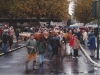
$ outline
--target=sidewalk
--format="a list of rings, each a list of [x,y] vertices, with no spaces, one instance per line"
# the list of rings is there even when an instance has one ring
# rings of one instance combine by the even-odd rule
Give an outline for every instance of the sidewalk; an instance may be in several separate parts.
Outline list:
[[[9,45],[7,49],[8,52],[7,53],[13,52],[14,51],[20,48],[24,47],[25,43],[25,41],[19,40],[17,45],[16,40],[13,40],[13,43],[11,51],[9,48]],[[4,55],[5,53],[3,51],[2,46],[0,49],[0,56]],[[9,50],[10,50],[10,51],[9,52]]]

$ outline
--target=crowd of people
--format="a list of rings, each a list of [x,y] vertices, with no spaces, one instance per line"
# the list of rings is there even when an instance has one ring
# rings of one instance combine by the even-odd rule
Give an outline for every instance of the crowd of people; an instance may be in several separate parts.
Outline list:
[[[6,25],[2,27],[2,34],[1,32],[2,44],[3,52],[6,53],[10,51],[11,51],[11,49],[13,42],[13,38],[14,30],[13,26],[9,27],[10,26]],[[9,46],[9,50],[7,50],[8,44]]]
[[[13,26],[8,26],[10,25],[6,24],[1,27],[0,28],[0,37],[2,41],[2,45],[1,43],[2,47],[4,53],[9,53],[7,52],[11,51],[14,39],[16,42],[17,44],[19,39],[19,34],[22,32],[27,32],[33,33],[38,31],[38,28],[36,27],[32,27],[28,28],[26,27],[22,29],[19,27],[14,28]],[[34,28],[34,31],[33,30]],[[33,31],[33,32],[32,32],[32,31]]]
[[[63,57],[67,55],[69,55],[73,57],[74,58],[78,58],[79,56],[78,51],[80,48],[80,43],[84,45],[86,47],[90,49],[91,55],[89,56],[94,57],[95,55],[95,51],[96,47],[95,40],[95,36],[93,30],[95,29],[91,28],[87,30],[83,29],[84,30],[78,29],[80,28],[71,29],[67,27],[68,28],[53,27],[55,28],[41,28],[41,27],[35,32],[42,33],[45,31],[47,31],[49,34],[48,38],[46,40],[42,38],[44,37],[41,36],[39,41],[38,39],[38,41],[34,39],[34,34],[31,34],[30,38],[29,39],[26,43],[27,48],[28,52],[28,57],[26,63],[26,70],[28,67],[28,63],[32,58],[33,57],[34,57],[33,66],[33,68],[37,60],[37,56],[39,53],[39,58],[40,66],[42,66],[44,61],[44,55],[47,48],[48,50],[53,52],[52,57],[52,59],[56,59],[59,54]],[[69,37],[69,41],[67,41],[65,37],[64,38],[63,33],[69,33],[73,34]],[[66,52],[68,52],[68,48],[65,47],[67,47],[66,44],[69,43],[69,45],[68,45],[70,48],[69,53]],[[52,31],[54,31],[58,34],[54,34],[53,36]],[[35,31],[30,31],[33,32]]]
[[[33,68],[37,60],[37,55],[39,55],[39,59],[40,65],[41,66],[43,65],[45,52],[48,48],[48,50],[53,52],[51,60],[52,59],[57,59],[57,58],[60,53],[61,57],[63,57],[67,55],[72,56],[74,58],[78,58],[79,56],[78,52],[80,47],[80,43],[84,45],[85,47],[90,49],[91,55],[89,56],[93,57],[95,56],[95,52],[96,46],[95,41],[96,43],[95,39],[96,41],[95,37],[96,38],[93,31],[94,30],[93,28],[87,29],[88,30],[76,28],[72,29],[68,27],[64,28],[65,27],[59,27],[55,26],[54,28],[49,28],[43,27],[45,28],[39,27],[25,27],[24,30],[22,30],[19,28],[14,29],[13,26],[10,26],[6,25],[1,28],[3,29],[0,29],[0,35],[1,35],[0,37],[2,38],[2,42],[3,52],[6,53],[10,51],[11,51],[12,46],[14,38],[15,36],[16,40],[16,43],[18,43],[19,38],[19,34],[22,32],[27,32],[31,33],[30,37],[26,42],[26,47],[28,51],[28,57],[26,61],[26,70],[28,67],[28,63],[32,58],[33,57],[34,57],[33,66]],[[42,37],[41,35],[39,40],[34,39],[34,34],[37,32],[42,34],[44,32],[48,32],[49,34],[49,35],[45,40],[44,37]],[[71,33],[70,37],[69,34],[67,35],[69,36],[67,40],[66,41],[66,37],[63,35],[66,34],[69,33]],[[51,33],[54,31],[56,34]],[[9,47],[9,49],[6,48]]]

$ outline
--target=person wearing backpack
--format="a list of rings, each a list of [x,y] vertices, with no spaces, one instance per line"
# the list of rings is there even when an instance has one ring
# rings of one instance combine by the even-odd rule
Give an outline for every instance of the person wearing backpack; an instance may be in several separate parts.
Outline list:
[[[44,37],[40,37],[40,39],[37,44],[38,46],[39,54],[39,58],[40,66],[42,66],[43,65],[44,55],[46,48],[46,43],[43,38]]]
[[[33,64],[33,68],[34,70],[34,66],[37,60],[37,55],[38,51],[37,46],[37,42],[34,38],[34,35],[32,34],[31,33],[30,38],[28,41],[27,39],[26,46],[28,52],[28,56],[26,62],[26,69],[28,69],[28,65],[29,61],[33,58],[32,57],[34,58]]]

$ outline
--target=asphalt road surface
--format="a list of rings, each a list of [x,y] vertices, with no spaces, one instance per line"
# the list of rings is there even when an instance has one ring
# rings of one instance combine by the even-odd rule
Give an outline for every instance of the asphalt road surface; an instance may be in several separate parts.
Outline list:
[[[59,58],[56,60],[51,60],[51,56],[52,52],[50,51],[46,51],[45,55],[44,64],[44,65],[40,67],[39,65],[39,61],[38,60],[35,66],[35,70],[31,69],[33,68],[32,65],[32,61],[30,61],[28,66],[28,70],[25,70],[25,63],[27,56],[27,51],[25,47],[23,48],[22,48],[18,50],[8,54],[0,57],[0,75],[32,75],[30,74],[34,75],[33,74],[37,75],[35,74],[40,75],[85,75],[83,74],[92,75],[97,75],[95,74],[99,75],[100,74],[99,70],[100,72],[100,69],[95,68],[88,63],[87,60],[81,52],[79,50],[79,55],[81,55],[77,58],[75,58],[64,56],[66,57],[62,59],[61,57],[57,57]],[[96,59],[92,59],[95,60],[96,62],[100,62],[96,60]]]

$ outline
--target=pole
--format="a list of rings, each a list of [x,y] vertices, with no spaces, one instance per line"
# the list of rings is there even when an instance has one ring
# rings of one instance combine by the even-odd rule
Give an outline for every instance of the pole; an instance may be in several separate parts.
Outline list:
[[[100,0],[97,2],[99,3],[98,10],[98,30],[97,43],[97,59],[99,59],[99,31],[100,27],[99,29],[100,25]]]

